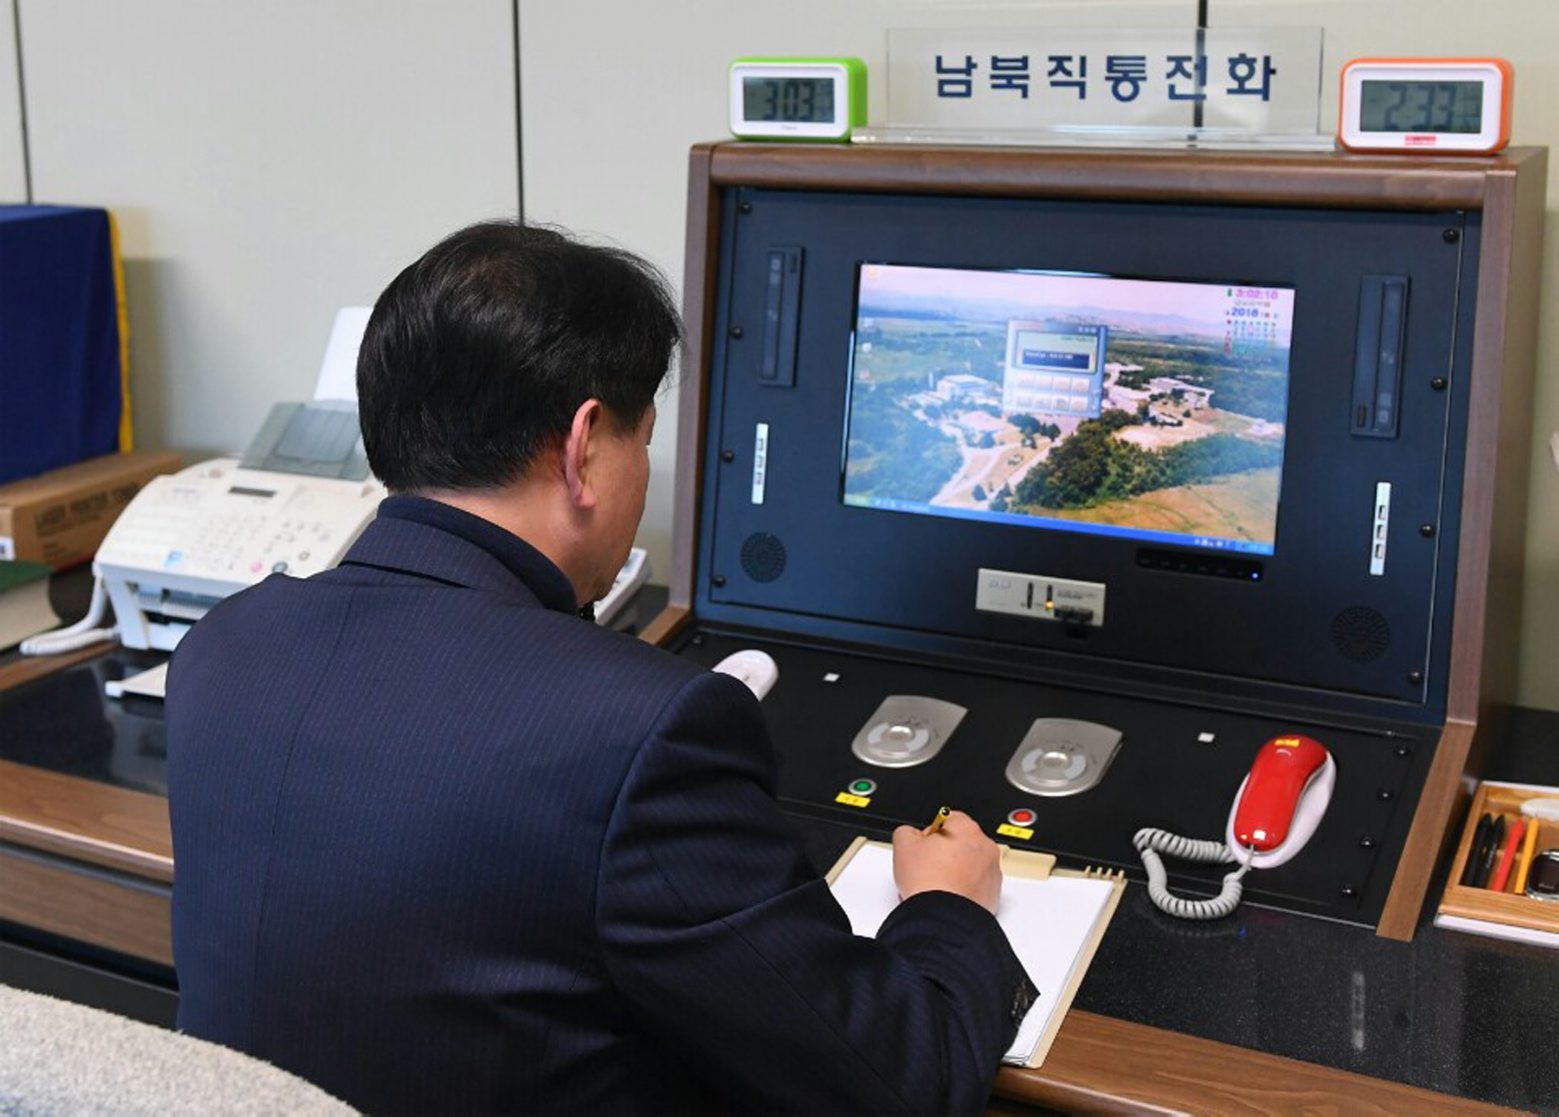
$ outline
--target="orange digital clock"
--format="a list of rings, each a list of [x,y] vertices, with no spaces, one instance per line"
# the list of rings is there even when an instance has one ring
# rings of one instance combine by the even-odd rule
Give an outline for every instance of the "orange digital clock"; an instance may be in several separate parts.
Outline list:
[[[1491,155],[1505,147],[1509,140],[1514,74],[1510,62],[1494,58],[1365,58],[1348,62],[1342,70],[1338,138],[1347,150],[1365,152]]]

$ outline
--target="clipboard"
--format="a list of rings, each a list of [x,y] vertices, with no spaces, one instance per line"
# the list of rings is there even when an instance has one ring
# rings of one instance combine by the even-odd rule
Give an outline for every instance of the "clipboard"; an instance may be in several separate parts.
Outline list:
[[[1001,846],[1002,898],[997,917],[1039,993],[1002,1062],[1011,1065],[1037,1067],[1042,1064],[1124,893],[1125,876],[1123,872],[1089,867],[1081,869],[1058,868],[1053,854]],[[851,920],[855,933],[872,935],[899,901],[891,870],[891,845],[859,836],[852,842],[824,877]]]

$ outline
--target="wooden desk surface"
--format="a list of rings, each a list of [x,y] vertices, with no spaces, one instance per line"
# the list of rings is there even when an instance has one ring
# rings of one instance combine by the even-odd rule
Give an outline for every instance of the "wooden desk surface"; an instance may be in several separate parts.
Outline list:
[[[0,842],[170,885],[174,875],[167,800],[161,797],[0,760]]]
[[[1025,1103],[1076,1113],[1191,1113],[1268,1114],[1306,1112],[1487,1114],[1517,1112],[1439,1093],[1073,1009],[1068,1015],[1043,1067],[1035,1069],[1003,1068],[998,1076],[992,1113],[1020,1113]],[[174,870],[165,798],[0,760],[0,851],[6,889],[54,889],[55,907],[75,909],[45,929],[81,926],[80,937],[100,945],[102,932],[129,936],[121,946],[137,956],[167,963],[172,958],[166,937],[167,892]],[[34,852],[48,860],[44,868],[79,865],[85,877],[107,874],[146,881],[149,889],[119,888],[111,896],[54,886],[31,861]],[[113,912],[82,910],[92,904],[116,904]],[[33,895],[31,907],[50,903],[50,897]]]
[[[1075,1010],[1069,1012],[1042,1067],[1034,1069],[1002,1068],[995,1085],[996,1095],[1073,1114],[1130,1114],[1163,1113],[1269,1115],[1303,1113],[1484,1115],[1521,1112],[1418,1088]]]

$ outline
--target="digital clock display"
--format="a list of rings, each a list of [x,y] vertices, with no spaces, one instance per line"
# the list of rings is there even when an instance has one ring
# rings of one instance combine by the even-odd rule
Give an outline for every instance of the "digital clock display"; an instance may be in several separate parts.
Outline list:
[[[1361,84],[1358,127],[1364,132],[1477,134],[1482,130],[1484,83],[1479,81],[1365,80]]]
[[[739,138],[809,142],[849,142],[853,130],[866,123],[866,73],[864,63],[853,57],[813,57],[805,58],[757,57],[736,59],[728,70],[727,103],[731,133]]]
[[[818,123],[832,123],[835,113],[834,81],[830,78],[758,77],[749,76],[742,79],[744,117],[750,121]]]

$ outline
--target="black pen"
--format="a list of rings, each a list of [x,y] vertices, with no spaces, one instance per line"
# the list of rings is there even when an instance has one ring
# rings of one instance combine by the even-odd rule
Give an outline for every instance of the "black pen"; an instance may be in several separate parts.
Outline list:
[[[1472,887],[1479,868],[1486,854],[1488,836],[1493,823],[1493,815],[1485,812],[1479,820],[1476,826],[1474,837],[1470,846],[1459,883],[1463,886]]]
[[[1479,870],[1473,885],[1480,888],[1485,887],[1495,865],[1506,830],[1506,823],[1503,815],[1498,815],[1491,828],[1485,857],[1481,860]]]

